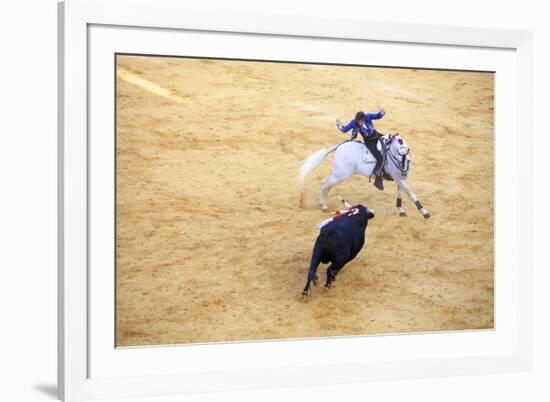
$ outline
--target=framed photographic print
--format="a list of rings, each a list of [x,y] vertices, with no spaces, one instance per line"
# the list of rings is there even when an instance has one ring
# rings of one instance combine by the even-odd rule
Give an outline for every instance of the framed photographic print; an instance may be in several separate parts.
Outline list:
[[[297,16],[244,15],[188,10],[179,1],[71,0],[59,4],[59,396],[66,400],[141,396],[527,370],[531,367],[531,34],[527,32],[359,21],[329,21]]]

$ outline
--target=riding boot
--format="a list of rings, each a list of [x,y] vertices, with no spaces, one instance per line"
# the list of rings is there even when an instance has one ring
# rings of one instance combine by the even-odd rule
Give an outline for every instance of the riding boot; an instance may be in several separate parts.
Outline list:
[[[383,181],[382,176],[380,175],[376,175],[374,183],[374,186],[378,189],[382,191],[384,190]]]
[[[384,189],[382,175],[382,165],[381,161],[377,161],[374,170],[375,177],[374,186],[381,191],[385,190]]]

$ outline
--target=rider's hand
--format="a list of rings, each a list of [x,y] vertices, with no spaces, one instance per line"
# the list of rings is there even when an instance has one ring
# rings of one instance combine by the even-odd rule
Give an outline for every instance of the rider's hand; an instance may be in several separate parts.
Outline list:
[[[385,114],[385,109],[383,107],[379,106],[378,105],[379,112],[383,114]]]
[[[341,124],[341,118],[339,115],[336,119],[336,125],[338,128]]]

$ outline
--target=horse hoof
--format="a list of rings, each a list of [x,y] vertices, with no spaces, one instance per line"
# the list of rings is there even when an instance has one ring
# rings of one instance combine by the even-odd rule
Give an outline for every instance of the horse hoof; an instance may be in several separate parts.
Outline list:
[[[426,219],[428,219],[432,216],[428,213],[424,215],[425,220]]]
[[[320,207],[322,211],[326,211],[328,210],[328,206],[326,205],[320,205]]]
[[[405,212],[400,212],[399,216],[400,215],[402,217],[406,217],[407,215],[407,213]]]

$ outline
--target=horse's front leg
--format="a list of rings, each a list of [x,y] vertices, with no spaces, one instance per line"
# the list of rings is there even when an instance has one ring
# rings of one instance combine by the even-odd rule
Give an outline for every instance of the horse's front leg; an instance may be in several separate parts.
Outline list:
[[[418,209],[423,215],[425,219],[429,219],[431,215],[429,213],[424,207],[413,192],[412,192],[407,184],[404,180],[399,180],[398,182],[398,186],[408,195],[411,200],[415,204]]]
[[[396,203],[396,207],[398,208],[400,216],[406,216],[406,212],[402,205],[402,197],[401,188],[399,184],[397,184],[397,190]]]

